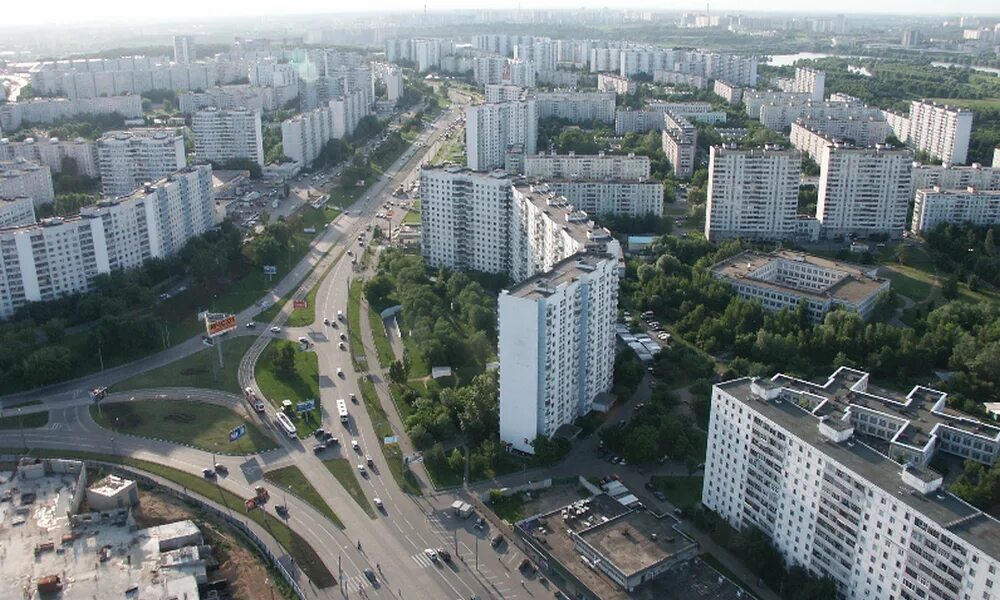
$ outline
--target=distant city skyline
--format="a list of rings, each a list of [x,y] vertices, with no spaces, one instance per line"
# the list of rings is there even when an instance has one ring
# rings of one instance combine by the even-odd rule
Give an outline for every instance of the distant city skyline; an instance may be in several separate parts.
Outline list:
[[[704,11],[707,3],[688,2],[683,5],[666,7],[648,2],[629,3],[625,6],[609,6],[607,0],[547,0],[541,3],[522,3],[518,5],[492,0],[470,3],[459,0],[431,0],[427,2],[398,0],[377,0],[362,7],[351,5],[350,11],[340,10],[321,0],[302,0],[292,5],[232,0],[218,0],[208,3],[191,0],[174,0],[166,12],[162,6],[137,3],[126,0],[109,0],[98,3],[84,3],[67,0],[51,0],[37,4],[17,4],[8,8],[0,28],[28,25],[91,23],[97,21],[126,22],[136,23],[172,20],[212,19],[222,17],[241,17],[313,14],[334,14],[346,12],[414,12],[426,7],[428,11],[481,9],[494,10],[516,10],[519,6],[525,10],[553,10],[610,8],[615,10]],[[822,14],[839,13],[851,15],[871,14],[930,15],[957,15],[991,14],[1000,18],[995,4],[986,0],[958,0],[944,4],[929,0],[892,0],[875,4],[861,0],[844,0],[834,9],[810,11],[794,0],[768,0],[764,2],[751,2],[743,0],[718,0],[709,3],[712,13],[737,12],[757,13],[764,12],[778,12],[802,14]]]

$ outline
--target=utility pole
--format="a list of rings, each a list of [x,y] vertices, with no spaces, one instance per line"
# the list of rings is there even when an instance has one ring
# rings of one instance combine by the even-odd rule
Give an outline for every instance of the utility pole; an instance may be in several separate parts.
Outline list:
[[[223,362],[222,341],[222,336],[217,336],[215,339],[218,354],[219,366],[221,370],[224,366]]]

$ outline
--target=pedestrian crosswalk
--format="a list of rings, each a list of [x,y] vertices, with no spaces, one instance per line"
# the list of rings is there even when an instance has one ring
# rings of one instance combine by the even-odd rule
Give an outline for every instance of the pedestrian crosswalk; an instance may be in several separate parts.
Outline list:
[[[411,559],[421,567],[425,568],[434,566],[434,562],[423,552],[421,552],[411,555]]]
[[[366,577],[362,575],[355,575],[357,576],[344,577],[341,582],[341,589],[346,593],[351,593],[358,592],[370,586],[370,583]]]

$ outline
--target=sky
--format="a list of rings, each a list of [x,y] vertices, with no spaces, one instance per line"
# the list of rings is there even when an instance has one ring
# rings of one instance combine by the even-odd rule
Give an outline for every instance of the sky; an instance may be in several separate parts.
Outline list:
[[[297,0],[288,4],[271,0],[168,0],[164,2],[152,2],[147,0],[39,0],[32,2],[11,0],[4,9],[0,27],[54,23],[67,24],[108,20],[123,22],[173,21],[207,19],[236,15],[247,17],[257,15],[330,13],[345,9],[370,11],[410,11],[423,9],[424,0],[369,0],[361,5],[334,0]],[[1000,14],[1000,9],[994,0],[882,0],[838,0],[836,11],[846,14],[865,12],[912,14]],[[661,10],[704,10],[705,3],[693,0],[683,0],[668,3],[640,0],[622,2],[603,0],[538,0],[521,2],[525,8],[574,9],[578,8],[625,7],[649,8]],[[716,0],[711,3],[712,12],[743,11],[747,12],[780,11],[801,13],[804,7],[801,0]],[[483,8],[513,8],[517,6],[508,0],[426,0],[427,10]]]

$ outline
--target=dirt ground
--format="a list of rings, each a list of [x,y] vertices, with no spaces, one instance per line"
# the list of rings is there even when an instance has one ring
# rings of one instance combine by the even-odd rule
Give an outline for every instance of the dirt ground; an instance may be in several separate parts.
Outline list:
[[[218,525],[201,520],[191,508],[173,497],[154,492],[140,491],[140,504],[133,513],[138,527],[143,528],[184,519],[193,519],[202,530],[207,542],[212,545],[216,558],[220,563],[220,568],[215,573],[216,578],[223,578],[227,580],[234,598],[241,600],[276,600],[282,597],[278,590],[271,590],[268,573],[259,557],[245,546],[245,541],[229,528],[222,528]]]

